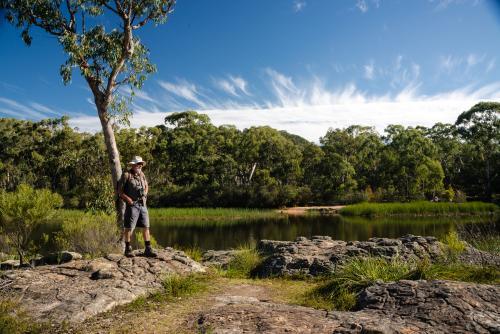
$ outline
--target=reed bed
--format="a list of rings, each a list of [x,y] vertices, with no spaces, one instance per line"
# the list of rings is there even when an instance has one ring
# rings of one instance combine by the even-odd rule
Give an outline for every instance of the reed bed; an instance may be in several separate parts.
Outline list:
[[[456,203],[449,203],[418,201],[417,202],[401,203],[362,203],[346,206],[340,210],[340,215],[351,216],[386,216],[397,215],[420,216],[449,216],[472,215],[487,215],[498,214],[500,208],[496,205],[491,203],[478,202]]]

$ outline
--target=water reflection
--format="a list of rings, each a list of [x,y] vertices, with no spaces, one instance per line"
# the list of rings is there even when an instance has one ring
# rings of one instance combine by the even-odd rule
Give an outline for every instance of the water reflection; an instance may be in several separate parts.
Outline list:
[[[327,235],[340,240],[366,240],[372,237],[397,237],[408,234],[440,237],[455,229],[458,224],[462,225],[475,224],[488,225],[494,223],[490,218],[467,218],[392,218],[372,219],[356,217],[326,216],[292,216],[287,218],[259,220],[255,221],[243,221],[237,224],[227,225],[205,223],[201,226],[185,226],[175,226],[160,219],[152,220],[151,229],[159,244],[166,246],[178,246],[187,247],[196,246],[202,249],[227,249],[236,247],[243,244],[252,244],[262,239],[285,240],[293,240],[299,236],[310,237],[316,235]]]

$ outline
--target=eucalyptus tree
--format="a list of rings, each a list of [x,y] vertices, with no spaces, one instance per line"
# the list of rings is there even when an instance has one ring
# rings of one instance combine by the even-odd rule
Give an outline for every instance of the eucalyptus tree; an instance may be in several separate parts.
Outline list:
[[[32,43],[32,28],[38,28],[55,37],[67,56],[67,60],[60,68],[60,74],[65,84],[70,84],[74,68],[78,70],[88,85],[92,93],[103,132],[108,156],[112,179],[115,188],[122,171],[119,154],[114,133],[115,122],[128,124],[128,118],[131,114],[126,94],[120,94],[119,87],[129,86],[133,93],[135,89],[140,89],[149,74],[153,73],[156,69],[149,59],[149,51],[136,35],[136,31],[149,24],[160,24],[165,22],[172,12],[176,0],[0,0],[0,10],[4,10],[6,19],[11,23],[22,30],[21,37],[28,46]],[[117,200],[117,210],[121,212],[122,202]]]
[[[500,103],[496,102],[481,102],[459,115],[455,124],[461,137],[469,144],[472,145],[476,162],[483,170],[484,175],[475,181],[483,184],[484,193],[488,199],[491,199],[493,191],[500,191],[497,187],[499,183],[498,179],[500,166]]]

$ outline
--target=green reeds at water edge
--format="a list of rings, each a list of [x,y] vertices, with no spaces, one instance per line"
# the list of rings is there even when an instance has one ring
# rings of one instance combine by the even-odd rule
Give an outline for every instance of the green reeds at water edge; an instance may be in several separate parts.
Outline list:
[[[150,208],[149,210],[151,218],[164,218],[180,220],[185,219],[191,219],[195,218],[197,219],[216,220],[227,219],[229,220],[244,219],[276,218],[283,215],[278,212],[279,211],[273,210],[242,208]]]
[[[478,202],[456,203],[444,203],[438,202],[416,201],[418,202],[400,203],[362,203],[346,206],[340,210],[340,215],[351,216],[380,216],[399,215],[422,216],[439,216],[478,215],[489,215],[496,214],[500,211],[497,205],[490,203]]]

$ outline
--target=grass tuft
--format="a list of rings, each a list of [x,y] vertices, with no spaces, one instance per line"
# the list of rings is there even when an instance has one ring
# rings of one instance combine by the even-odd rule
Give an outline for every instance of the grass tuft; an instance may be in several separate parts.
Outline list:
[[[302,305],[327,309],[333,309],[346,311],[354,309],[358,295],[362,290],[378,281],[391,282],[404,279],[411,280],[417,280],[421,279],[432,280],[440,279],[488,284],[500,284],[500,269],[494,266],[482,266],[465,264],[456,262],[438,263],[431,264],[428,258],[417,262],[407,261],[396,258],[388,261],[382,258],[369,257],[367,258],[355,258],[348,262],[337,272],[333,274],[325,281],[304,294],[300,303]]]
[[[240,246],[237,250],[235,256],[230,262],[227,267],[227,271],[223,272],[223,276],[230,278],[248,278],[252,276],[253,272],[262,261],[261,257],[257,250],[253,247],[249,246]]]
[[[448,260],[455,261],[457,260],[460,255],[460,254],[464,252],[466,248],[466,243],[460,239],[458,233],[455,231],[451,231],[443,237],[441,241],[443,244],[447,246],[445,252],[447,254]]]
[[[0,334],[17,334],[32,333],[34,334],[47,332],[50,327],[49,323],[39,323],[32,320],[26,311],[22,310],[19,304],[10,300],[0,300]]]

